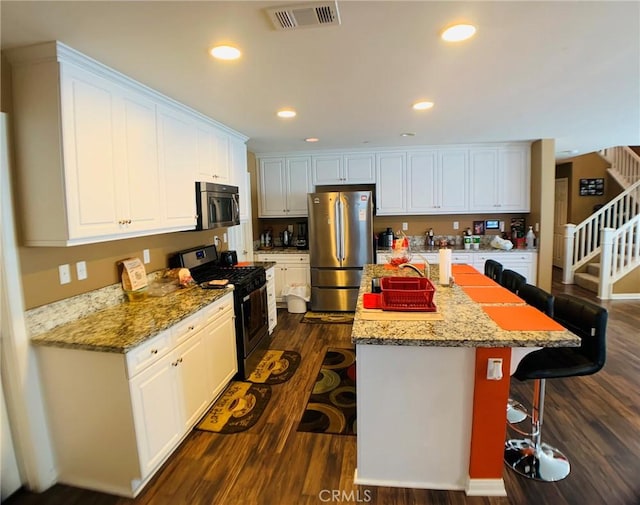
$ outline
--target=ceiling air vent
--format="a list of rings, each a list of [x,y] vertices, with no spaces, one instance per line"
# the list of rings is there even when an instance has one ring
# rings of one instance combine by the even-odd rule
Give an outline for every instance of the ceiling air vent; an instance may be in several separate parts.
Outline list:
[[[271,8],[265,9],[268,15],[277,30],[290,30],[301,28],[334,25],[340,25],[340,20],[337,5],[337,1],[329,1],[327,2],[317,2]]]

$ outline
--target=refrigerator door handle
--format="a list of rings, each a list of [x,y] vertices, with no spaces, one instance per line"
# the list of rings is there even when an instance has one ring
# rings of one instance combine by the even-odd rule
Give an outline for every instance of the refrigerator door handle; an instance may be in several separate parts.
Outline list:
[[[340,209],[339,207],[340,213],[339,217],[340,223],[340,260],[342,263],[345,259],[345,252],[346,254],[344,239],[345,232],[344,211],[345,213],[343,201],[341,195],[340,202]]]
[[[336,258],[340,263],[342,260],[342,242],[341,238],[342,232],[342,211],[340,198],[337,198],[335,204],[335,223],[334,230],[335,228],[336,251]]]

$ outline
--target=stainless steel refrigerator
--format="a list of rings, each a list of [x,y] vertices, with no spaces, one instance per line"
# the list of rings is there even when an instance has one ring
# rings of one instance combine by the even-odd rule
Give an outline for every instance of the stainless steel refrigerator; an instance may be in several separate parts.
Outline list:
[[[358,292],[362,276],[363,266],[368,263],[373,263],[373,207],[371,191],[311,193],[308,196],[310,266],[311,270],[311,311],[355,311]]]

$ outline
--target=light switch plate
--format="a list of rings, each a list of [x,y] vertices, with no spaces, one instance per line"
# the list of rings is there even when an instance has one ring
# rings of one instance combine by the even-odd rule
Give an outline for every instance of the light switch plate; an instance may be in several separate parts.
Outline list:
[[[71,281],[70,268],[69,264],[65,264],[63,265],[59,265],[59,277],[60,283],[61,285],[70,283]]]
[[[150,263],[150,253],[149,249],[144,249],[143,252],[143,263],[146,264]]]
[[[459,228],[459,223],[458,221],[454,221],[453,224],[453,228],[454,230],[458,230]]]
[[[86,263],[85,261],[81,261],[76,263],[76,267],[77,279],[80,280],[85,280],[87,277],[87,272]]]
[[[403,222],[402,225],[402,229],[403,231],[407,231],[408,229],[408,224],[407,222]]]

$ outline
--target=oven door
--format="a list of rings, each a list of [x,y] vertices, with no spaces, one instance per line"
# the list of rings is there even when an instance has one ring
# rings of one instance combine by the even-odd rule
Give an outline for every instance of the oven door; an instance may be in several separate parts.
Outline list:
[[[268,334],[268,313],[266,283],[243,298],[241,304],[241,316],[243,347],[244,359],[252,352],[264,336]]]

